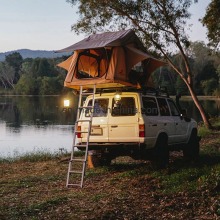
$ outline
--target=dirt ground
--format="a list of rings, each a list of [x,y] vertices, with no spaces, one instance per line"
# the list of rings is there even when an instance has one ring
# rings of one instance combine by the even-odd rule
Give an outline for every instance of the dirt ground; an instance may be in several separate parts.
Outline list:
[[[220,219],[220,155],[203,153],[199,161],[195,162],[189,162],[184,160],[181,153],[172,153],[169,167],[164,170],[154,170],[150,162],[142,161],[135,161],[129,158],[123,157],[113,161],[111,166],[92,169],[88,169],[86,173],[84,187],[82,188],[66,188],[65,185],[68,163],[60,158],[56,158],[49,160],[32,162],[28,161],[0,162],[0,219],[4,220],[15,219],[93,219],[121,219],[125,220],[158,219],[202,219],[207,220]],[[219,132],[216,136],[210,136],[205,142],[201,142],[202,146],[210,143],[219,148],[220,143],[212,141],[219,139]]]

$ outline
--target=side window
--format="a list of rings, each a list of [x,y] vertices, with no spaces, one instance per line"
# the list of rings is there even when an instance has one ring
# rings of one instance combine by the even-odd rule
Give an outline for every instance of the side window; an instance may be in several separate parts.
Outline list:
[[[122,97],[120,101],[116,102],[113,98],[112,105],[112,116],[133,116],[135,115],[137,110],[135,104],[135,99],[132,97]]]
[[[105,117],[107,116],[108,108],[109,99],[96,99],[94,104],[93,117]],[[90,117],[91,113],[92,110],[86,110],[85,112],[85,116],[88,117]],[[92,106],[92,100],[90,100],[88,104],[88,106]]]
[[[168,100],[169,108],[170,106],[171,115],[174,116],[179,116],[180,114],[175,104],[172,100]]]
[[[158,109],[156,99],[152,97],[143,97],[142,100],[144,109],[142,109],[142,113],[143,113],[148,116],[157,116],[158,114]]]
[[[158,104],[159,104],[160,114],[162,116],[170,116],[170,113],[167,102],[166,103],[166,99],[162,98],[157,98]]]

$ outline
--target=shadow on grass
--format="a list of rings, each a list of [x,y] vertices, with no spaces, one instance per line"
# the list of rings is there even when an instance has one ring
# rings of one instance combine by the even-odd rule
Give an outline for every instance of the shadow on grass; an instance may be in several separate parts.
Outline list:
[[[170,163],[170,167],[175,167],[176,169],[197,167],[209,166],[213,166],[219,164],[220,164],[220,155],[213,155],[205,154],[201,154],[199,158],[198,159],[194,161],[190,161],[183,158],[184,157],[177,158],[172,162]]]
[[[111,172],[121,172],[132,171],[139,175],[144,174],[149,174],[155,171],[159,171],[160,174],[162,170],[162,173],[173,173],[178,172],[184,169],[189,169],[194,168],[198,169],[206,167],[213,167],[220,164],[220,155],[201,154],[199,158],[198,159],[194,161],[190,161],[185,159],[181,156],[176,158],[170,162],[168,167],[165,169],[157,169],[152,166],[150,161],[141,161],[137,162],[135,161],[132,163],[122,162],[114,164],[108,167],[106,167],[107,170]]]

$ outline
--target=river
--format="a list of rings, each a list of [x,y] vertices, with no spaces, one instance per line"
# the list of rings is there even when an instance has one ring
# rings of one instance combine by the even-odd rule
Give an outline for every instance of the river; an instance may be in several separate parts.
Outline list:
[[[15,157],[26,153],[44,151],[53,153],[61,151],[70,151],[72,146],[73,130],[76,114],[77,98],[72,96],[70,108],[65,112],[63,108],[63,97],[55,96],[47,96],[43,97],[33,96],[0,96],[0,157]],[[220,99],[202,99],[201,102],[211,118],[215,116],[220,117]],[[184,98],[181,102],[183,108],[187,109],[188,115],[198,121],[202,121],[200,115],[194,104],[190,98]]]

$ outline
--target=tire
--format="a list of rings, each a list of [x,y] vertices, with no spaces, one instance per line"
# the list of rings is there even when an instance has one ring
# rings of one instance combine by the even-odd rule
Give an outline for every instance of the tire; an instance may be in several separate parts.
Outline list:
[[[156,145],[154,150],[153,163],[154,167],[158,169],[161,169],[166,168],[169,163],[169,153],[168,144],[168,140],[166,135],[160,135],[157,140]]]
[[[195,160],[199,157],[199,153],[200,149],[199,139],[197,135],[197,130],[194,129],[191,134],[190,137],[189,141],[188,142],[185,146],[183,150],[183,154],[185,158],[191,160]]]

